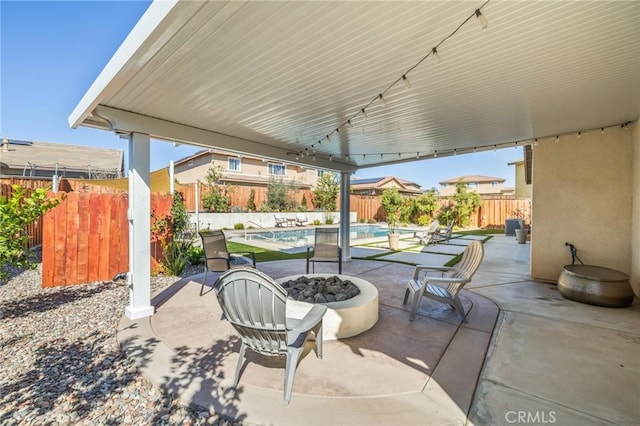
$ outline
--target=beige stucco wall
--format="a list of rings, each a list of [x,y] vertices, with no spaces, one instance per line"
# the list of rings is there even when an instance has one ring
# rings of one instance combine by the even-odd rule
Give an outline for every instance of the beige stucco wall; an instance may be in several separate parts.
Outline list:
[[[492,182],[480,182],[474,181],[479,185],[474,188],[470,187],[466,187],[469,192],[476,192],[480,194],[501,194],[504,186],[504,182],[498,181],[496,186],[492,186]],[[456,183],[449,183],[446,188],[441,183],[441,188],[439,192],[441,196],[451,196],[455,194],[456,190]]]
[[[240,157],[240,171],[234,171],[228,170],[228,160],[230,157],[239,158],[235,156],[216,153],[198,156],[187,162],[175,166],[175,176],[179,183],[186,184],[204,180],[208,170],[212,163],[223,168],[225,176],[231,176],[236,175],[249,178],[262,178],[266,181],[269,177],[268,169],[268,165],[271,161],[248,157],[244,156]],[[295,165],[286,164],[286,174],[283,178],[315,186],[318,179],[316,170]],[[280,162],[273,162],[280,164]]]
[[[525,167],[524,162],[520,162],[515,164],[515,197],[519,199],[530,199],[532,196],[532,185],[526,183],[525,174]]]
[[[632,196],[632,228],[631,233],[632,237],[631,246],[631,280],[636,296],[640,297],[640,121],[636,121],[631,127],[632,147],[632,163],[633,167]]]
[[[558,143],[554,138],[541,139],[534,149],[533,180],[533,203],[531,249],[531,274],[533,278],[556,282],[564,264],[570,263],[569,251],[563,243],[571,241],[578,249],[578,255],[585,263],[604,266],[631,274],[632,222],[632,165],[632,130],[618,127],[606,127],[604,135],[599,131],[584,133],[579,139],[574,135],[561,136]]]

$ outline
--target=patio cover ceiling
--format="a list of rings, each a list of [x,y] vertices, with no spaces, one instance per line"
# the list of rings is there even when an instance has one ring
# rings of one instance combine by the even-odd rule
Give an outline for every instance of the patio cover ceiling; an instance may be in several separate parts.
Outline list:
[[[140,131],[154,138],[265,156],[284,161],[349,172],[366,167],[505,146],[537,138],[609,126],[635,120],[640,116],[640,1],[517,2],[493,0],[483,6],[483,1],[467,2],[221,2],[165,1],[153,3],[69,117],[70,126],[91,126],[123,132]],[[482,30],[472,13],[480,6],[490,25]],[[418,64],[436,45],[442,62],[436,65],[430,56]],[[411,86],[407,89],[400,78],[405,72]],[[387,106],[382,107],[377,96],[382,93]],[[469,17],[468,21],[447,39]]]

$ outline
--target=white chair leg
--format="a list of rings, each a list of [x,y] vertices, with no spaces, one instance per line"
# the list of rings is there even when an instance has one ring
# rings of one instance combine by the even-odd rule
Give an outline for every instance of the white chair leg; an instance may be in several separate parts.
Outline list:
[[[463,322],[467,322],[465,314],[464,309],[460,300],[456,295],[455,297],[451,299],[451,304],[457,312],[461,315]]]
[[[238,357],[239,356],[238,360],[234,377],[233,387],[237,387],[238,381],[239,383],[240,374],[242,367],[244,363],[244,359],[246,350],[246,345],[242,342],[241,346]]]
[[[287,352],[285,373],[284,394],[284,405],[288,405],[291,399],[292,389],[295,373],[297,366],[299,357],[302,351],[302,348],[289,348]]]
[[[316,345],[316,354],[318,359],[322,359],[323,355],[323,337],[322,324],[322,320],[321,320],[314,330],[315,341]]]

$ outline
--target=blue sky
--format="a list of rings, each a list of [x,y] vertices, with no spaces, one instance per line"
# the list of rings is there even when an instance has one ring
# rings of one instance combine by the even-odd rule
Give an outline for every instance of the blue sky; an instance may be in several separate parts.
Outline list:
[[[115,148],[127,151],[127,143],[110,132],[82,127],[73,130],[69,127],[67,119],[78,102],[149,5],[147,1],[0,1],[0,136],[8,138]],[[424,188],[437,187],[438,181],[462,175],[475,174],[506,178],[505,186],[514,186],[514,169],[506,163],[522,158],[521,148],[509,149],[457,156],[360,170],[351,179],[357,179],[391,175],[416,182]],[[167,166],[170,160],[176,160],[196,152],[199,148],[184,146],[176,147],[171,143],[152,140],[151,151],[151,170]]]

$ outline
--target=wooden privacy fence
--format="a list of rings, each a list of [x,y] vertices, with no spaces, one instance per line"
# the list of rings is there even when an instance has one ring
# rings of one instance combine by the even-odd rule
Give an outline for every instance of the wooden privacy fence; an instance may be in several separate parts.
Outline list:
[[[99,281],[111,280],[117,273],[129,271],[128,254],[129,247],[127,210],[128,206],[128,195],[124,193],[85,193],[73,192],[67,193],[64,200],[55,208],[49,211],[43,218],[42,283],[43,287],[78,284]],[[152,211],[161,216],[169,214],[172,203],[172,196],[163,194],[152,194],[151,201]],[[159,244],[150,242],[152,271],[157,265],[157,260],[161,255],[161,248]]]
[[[508,199],[503,197],[483,199],[483,205],[475,212],[471,215],[469,226],[476,228],[501,228],[505,226],[505,220],[514,217],[516,212],[520,212],[524,217],[526,222],[530,224],[531,204],[529,200],[524,200]],[[350,207],[351,211],[355,211],[359,220],[365,220],[385,221],[386,215],[381,204],[381,198],[377,196],[351,195],[350,200]],[[448,199],[440,199],[438,209],[452,205],[452,201]]]

